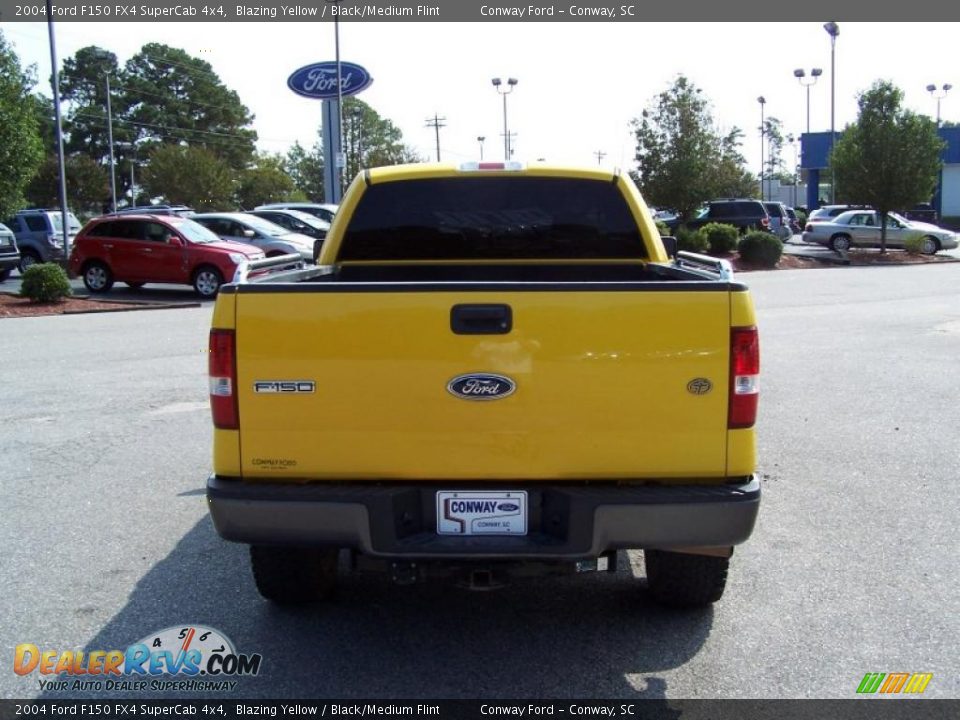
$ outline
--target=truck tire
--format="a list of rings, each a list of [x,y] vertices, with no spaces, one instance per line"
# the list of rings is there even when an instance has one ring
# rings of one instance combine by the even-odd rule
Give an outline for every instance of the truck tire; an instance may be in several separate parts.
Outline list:
[[[645,550],[644,555],[649,593],[656,602],[665,606],[679,608],[693,608],[706,606],[719,600],[724,592],[729,564],[729,558],[686,554],[657,550]]]
[[[251,565],[257,589],[264,598],[279,604],[301,604],[329,598],[333,593],[336,585],[338,557],[338,549],[276,546],[260,546],[252,545],[250,549]]]

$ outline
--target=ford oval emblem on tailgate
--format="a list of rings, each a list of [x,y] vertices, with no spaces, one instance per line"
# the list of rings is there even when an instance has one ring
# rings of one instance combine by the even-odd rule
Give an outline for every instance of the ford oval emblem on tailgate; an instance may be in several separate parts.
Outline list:
[[[513,394],[516,388],[515,382],[509,378],[499,375],[480,373],[473,373],[456,377],[448,383],[447,388],[449,392],[459,398],[471,400],[493,400],[503,398]]]

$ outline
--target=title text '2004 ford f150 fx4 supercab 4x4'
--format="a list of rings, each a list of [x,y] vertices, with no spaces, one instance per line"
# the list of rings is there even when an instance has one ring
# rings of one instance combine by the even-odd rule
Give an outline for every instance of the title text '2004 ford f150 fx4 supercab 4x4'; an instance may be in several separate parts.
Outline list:
[[[761,494],[754,472],[759,351],[753,306],[746,287],[733,281],[728,263],[683,252],[671,258],[634,183],[621,173],[504,163],[469,163],[461,166],[419,165],[367,170],[351,183],[315,267],[282,267],[297,257],[249,262],[221,291],[214,310],[209,359],[215,466],[206,493],[215,528],[224,539],[250,544],[254,578],[261,595],[280,603],[322,599],[334,590],[340,549],[348,549],[356,568],[380,567],[406,583],[433,573],[455,574],[473,587],[490,587],[513,575],[612,568],[620,549],[643,549],[650,595],[666,605],[699,606],[720,599],[732,550],[752,533]]]

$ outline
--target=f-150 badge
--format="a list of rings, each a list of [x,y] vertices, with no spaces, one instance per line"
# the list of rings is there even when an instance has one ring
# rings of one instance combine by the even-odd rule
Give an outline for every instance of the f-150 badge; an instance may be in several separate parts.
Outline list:
[[[511,379],[501,375],[478,373],[456,376],[447,384],[447,390],[456,397],[469,400],[492,400],[504,398],[514,393],[516,389],[516,383]]]
[[[260,394],[264,393],[277,394],[300,393],[315,393],[315,382],[311,380],[262,380],[254,382],[254,392]]]

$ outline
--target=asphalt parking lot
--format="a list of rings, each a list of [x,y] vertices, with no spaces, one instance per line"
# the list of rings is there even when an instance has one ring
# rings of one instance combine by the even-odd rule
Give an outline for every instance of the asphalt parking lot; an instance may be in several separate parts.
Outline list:
[[[242,652],[263,654],[260,676],[240,679],[236,697],[441,698],[467,697],[850,698],[866,672],[933,672],[926,696],[960,698],[960,606],[956,565],[960,503],[957,493],[960,359],[960,264],[913,267],[798,270],[741,275],[753,289],[761,332],[762,372],[759,454],[764,496],[756,535],[735,553],[726,596],[709,611],[666,612],[646,600],[639,554],[631,554],[618,574],[535,581],[485,593],[471,593],[443,582],[399,588],[381,577],[346,577],[336,602],[287,611],[261,601],[250,577],[245,548],[220,541],[207,517],[202,488],[211,466],[205,351],[212,304],[186,309],[1,320],[0,483],[4,520],[0,525],[0,645],[8,662],[21,642],[59,650],[120,649],[162,628],[197,623],[220,629]],[[2,697],[90,697],[97,693],[42,691],[35,676],[17,677],[8,666],[0,676]],[[164,297],[191,300],[191,290],[159,288]]]

